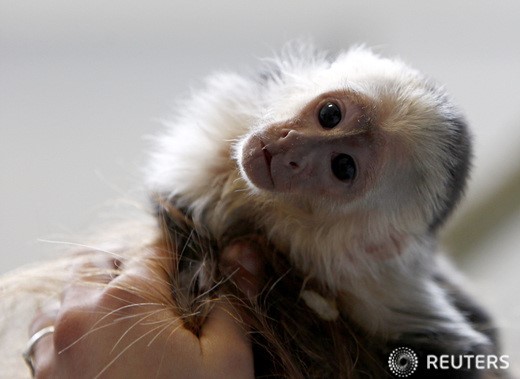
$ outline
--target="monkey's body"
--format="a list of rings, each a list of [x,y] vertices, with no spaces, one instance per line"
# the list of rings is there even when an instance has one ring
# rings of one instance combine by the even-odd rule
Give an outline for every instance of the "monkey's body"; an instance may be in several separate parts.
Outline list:
[[[185,102],[153,156],[148,184],[161,203],[181,209],[201,234],[221,246],[230,240],[253,234],[262,236],[295,270],[302,304],[316,317],[326,323],[352,322],[358,333],[387,347],[402,343],[432,351],[457,354],[472,351],[493,352],[495,347],[484,329],[489,327],[487,317],[472,321],[470,315],[480,312],[472,305],[465,308],[453,298],[467,299],[459,290],[449,291],[450,283],[439,263],[436,239],[437,230],[457,203],[465,185],[470,160],[470,143],[464,120],[445,93],[416,71],[398,61],[381,58],[359,47],[330,60],[307,49],[290,52],[276,60],[261,79],[230,75],[216,75],[210,78],[206,89]],[[213,256],[210,263],[216,267],[218,258]],[[309,290],[305,283],[313,283]]]

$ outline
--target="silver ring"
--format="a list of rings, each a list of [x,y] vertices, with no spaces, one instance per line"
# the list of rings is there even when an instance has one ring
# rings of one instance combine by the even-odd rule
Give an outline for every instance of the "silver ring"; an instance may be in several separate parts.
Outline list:
[[[55,327],[51,325],[40,330],[33,335],[29,340],[23,353],[22,354],[25,361],[31,370],[32,376],[34,376],[35,372],[33,361],[33,356],[34,348],[37,342],[45,336],[49,334],[54,333]]]

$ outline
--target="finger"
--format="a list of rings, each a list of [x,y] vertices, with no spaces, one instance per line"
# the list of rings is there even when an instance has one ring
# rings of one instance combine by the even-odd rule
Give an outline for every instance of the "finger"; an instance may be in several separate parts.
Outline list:
[[[232,280],[243,293],[249,298],[256,296],[261,290],[264,279],[264,260],[262,250],[259,244],[254,241],[238,240],[229,245],[222,250],[219,267],[222,273],[230,276]]]
[[[59,302],[54,302],[46,305],[38,310],[30,325],[29,332],[31,336],[40,330],[49,326],[54,325],[59,309]]]
[[[206,320],[201,331],[200,339],[202,354],[208,364],[222,368],[223,371],[232,372],[252,372],[253,368],[253,354],[249,334],[249,327],[244,322],[238,309],[226,300],[220,304],[216,305]],[[233,370],[229,371],[230,366]]]
[[[52,367],[53,360],[55,355],[55,351],[53,337],[53,333],[49,333],[44,335],[32,344],[30,354],[34,370],[37,375],[42,375],[45,377],[49,377],[49,371]],[[54,325],[58,312],[58,304],[53,303],[46,306],[38,311],[30,326],[30,332],[31,338],[48,327]]]
[[[78,258],[73,267],[72,272],[71,284],[65,288],[61,295],[61,302],[66,304],[70,307],[89,303],[92,299],[98,296],[102,289],[118,275],[120,262],[119,260],[100,254],[86,254]]]
[[[250,345],[249,338],[247,335],[249,328],[247,324],[245,324],[238,309],[226,300],[221,300],[227,304],[217,304],[208,316],[202,329],[201,338],[214,339],[220,341],[236,342],[242,347]]]
[[[54,345],[53,340],[53,334],[47,334],[40,339],[35,345],[33,349],[32,356],[32,361],[33,367],[35,371],[35,377],[42,377],[47,378],[54,377],[52,373],[55,363],[56,354]]]
[[[168,303],[172,303],[171,282],[171,275],[173,271],[173,260],[171,254],[166,249],[154,248],[146,252],[146,253],[127,262],[120,276],[110,283],[110,287],[117,288],[134,293],[150,301]]]
[[[81,280],[83,282],[87,282],[105,284],[109,282],[117,276],[119,272],[119,268],[122,264],[119,259],[104,255],[104,254],[97,253],[95,254],[85,255],[78,259],[78,260],[73,267],[73,278]]]

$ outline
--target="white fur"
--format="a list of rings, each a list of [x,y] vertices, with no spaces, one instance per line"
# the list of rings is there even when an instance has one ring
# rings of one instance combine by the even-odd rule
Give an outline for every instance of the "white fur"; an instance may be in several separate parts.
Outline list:
[[[231,74],[218,74],[209,78],[205,89],[179,105],[179,114],[168,124],[166,133],[160,136],[148,170],[148,184],[151,190],[191,210],[195,222],[205,226],[217,238],[235,223],[253,220],[280,250],[286,252],[294,264],[307,275],[319,281],[341,300],[342,310],[372,333],[395,337],[404,332],[431,330],[447,331],[460,337],[461,348],[486,341],[486,337],[472,329],[431,279],[435,242],[426,236],[427,220],[438,211],[438,197],[445,185],[446,169],[436,163],[447,154],[447,147],[436,141],[437,137],[454,132],[440,124],[440,114],[457,114],[449,104],[440,109],[436,96],[445,96],[443,92],[431,93],[423,76],[400,61],[380,57],[365,48],[358,47],[341,54],[331,63],[307,48],[299,46],[268,62],[273,76],[268,82]],[[377,186],[354,204],[335,204],[323,199],[302,199],[303,206],[295,207],[286,195],[265,193],[253,187],[240,172],[240,153],[244,137],[270,123],[286,120],[297,115],[304,105],[321,94],[336,90],[349,90],[373,100],[374,113],[385,115],[380,126],[390,133],[400,133],[412,155],[417,154],[421,159],[398,167],[390,165]],[[384,259],[367,258],[366,247],[371,244],[387,243],[393,233],[402,237],[402,246]],[[304,296],[305,301],[320,314],[331,315],[314,296]],[[395,180],[396,169],[410,171],[410,181],[404,182]],[[433,317],[415,318],[405,312],[410,310]],[[426,181],[422,181],[425,172],[429,173]]]

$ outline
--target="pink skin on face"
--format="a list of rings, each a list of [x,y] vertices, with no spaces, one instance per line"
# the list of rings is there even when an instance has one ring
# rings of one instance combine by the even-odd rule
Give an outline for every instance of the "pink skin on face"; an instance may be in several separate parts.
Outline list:
[[[334,92],[321,96],[307,106],[295,118],[266,126],[260,132],[249,136],[242,149],[242,166],[247,177],[255,187],[263,190],[287,193],[304,193],[308,195],[344,197],[348,200],[360,195],[375,175],[366,173],[378,171],[380,158],[382,153],[378,142],[377,131],[365,122],[367,118],[363,111],[363,107],[350,99],[344,92]],[[340,155],[348,155],[352,160],[355,170],[355,176],[346,180],[339,179],[332,168],[334,158]],[[341,111],[341,121],[332,128],[326,128],[321,125],[318,115],[324,105],[333,102]]]

